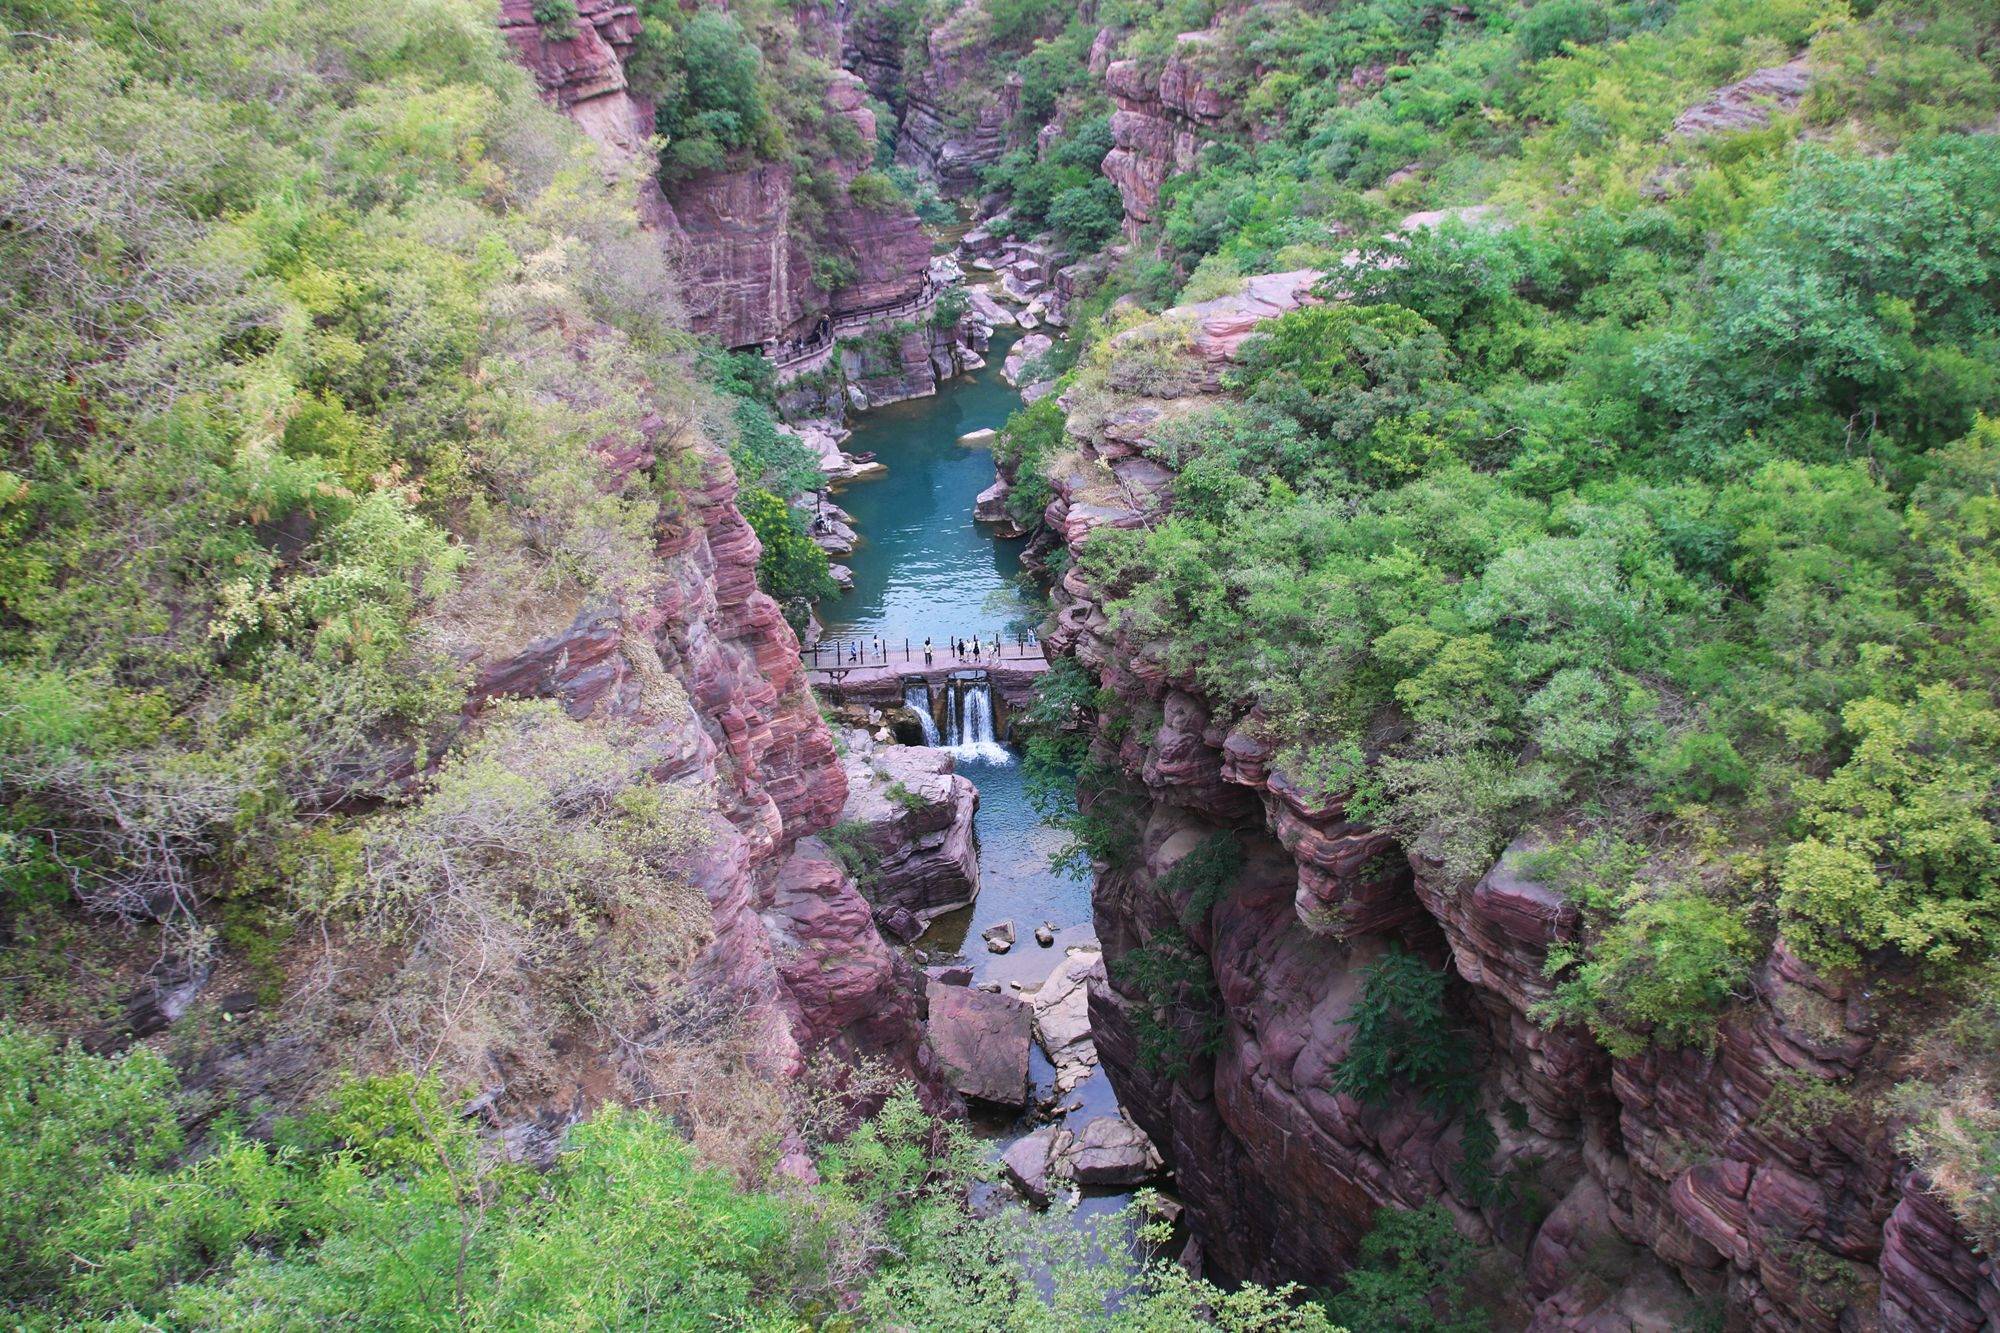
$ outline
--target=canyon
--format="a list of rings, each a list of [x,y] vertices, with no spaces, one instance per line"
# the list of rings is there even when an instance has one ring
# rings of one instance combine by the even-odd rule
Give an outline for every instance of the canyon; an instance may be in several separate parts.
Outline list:
[[[1525,833],[1480,874],[1454,878],[1419,838],[1404,844],[1282,771],[1258,715],[1232,715],[1162,668],[1104,612],[1106,596],[1068,559],[1056,571],[1048,651],[1080,662],[1142,725],[1095,743],[1138,801],[1131,858],[1098,867],[1089,907],[1106,965],[1087,975],[1089,1029],[1118,1098],[1175,1180],[1202,1263],[1233,1278],[1332,1284],[1351,1263],[1376,1210],[1443,1202],[1464,1234],[1519,1260],[1526,1328],[1612,1330],[1678,1327],[1724,1308],[1745,1328],[1976,1331],[2000,1323],[2000,1277],[1871,1116],[1845,1110],[1806,1130],[1770,1113],[1775,1093],[1793,1074],[1866,1081],[1894,1052],[1876,997],[1818,974],[1778,943],[1709,1050],[1657,1048],[1615,1059],[1582,1030],[1546,1023],[1550,953],[1577,938],[1577,909],[1531,870],[1540,834]],[[706,889],[717,929],[704,966],[766,1012],[777,1066],[792,1069],[814,1043],[889,1058],[928,1082],[991,1095],[994,1074],[942,1073],[921,1032],[925,1008],[983,1006],[976,993],[918,977],[889,940],[915,940],[978,893],[973,784],[932,751],[858,739],[843,768],[800,672],[796,640],[754,585],[755,542],[731,506],[726,464],[714,459],[698,522],[663,558],[673,591],[629,616],[591,617],[482,676],[482,691],[554,696],[579,717],[611,712],[657,728],[682,767],[730,793]],[[766,164],[645,187],[647,220],[682,259],[697,329],[735,347],[797,336],[822,317],[892,304],[918,292],[931,244],[907,210],[846,208],[826,220],[858,261],[854,282],[820,292],[795,237],[786,177]],[[1175,383],[1085,404],[1063,400],[1070,447],[1033,551],[1044,570],[1054,547],[1081,549],[1100,528],[1141,529],[1171,509],[1175,474],[1153,432],[1218,393],[1239,349],[1264,321],[1314,300],[1319,270],[1262,274],[1120,337],[1179,348]],[[878,12],[819,22],[810,40],[850,68],[830,84],[825,108],[876,140],[862,91],[901,102],[896,157],[959,196],[1012,147],[1018,80],[989,77],[968,8],[922,37],[918,69]],[[1477,1108],[1447,1115],[1412,1095],[1378,1106],[1332,1090],[1367,967],[1395,948],[1447,973],[1452,1014],[1477,1035]],[[1230,130],[1236,109],[1203,79],[1205,31],[1185,33],[1164,63],[1115,58],[1112,33],[1101,34],[1089,59],[1115,109],[1103,175],[1117,187],[1128,242],[1159,218],[1161,187]],[[545,93],[604,145],[642,155],[651,113],[623,82],[634,11],[611,0],[583,0],[577,36],[552,42],[536,31],[525,0],[508,0],[502,24]],[[1192,917],[1186,936],[1212,977],[1216,1040],[1174,1072],[1146,1060],[1135,1015],[1152,1001],[1120,978],[1119,962]],[[848,368],[866,406],[915,396],[958,367],[927,337],[904,337],[884,366]],[[1240,841],[1243,861],[1221,901],[1202,913],[1171,889],[1173,867],[1219,833]],[[844,811],[873,841],[883,866],[873,904],[815,838]],[[1009,1169],[1032,1197],[1076,1134],[1054,1125],[1016,1142]],[[652,654],[692,701],[689,717],[656,715],[644,676]],[[1493,1135],[1494,1192],[1465,1178],[1466,1134],[1475,1118]],[[902,687],[888,676],[849,700],[893,711]],[[1026,1013],[997,1004],[969,1021],[1025,1033]],[[1005,470],[980,497],[982,518],[1004,521]],[[1791,65],[1745,91],[1798,92]],[[1051,262],[1037,284],[1063,287]]]

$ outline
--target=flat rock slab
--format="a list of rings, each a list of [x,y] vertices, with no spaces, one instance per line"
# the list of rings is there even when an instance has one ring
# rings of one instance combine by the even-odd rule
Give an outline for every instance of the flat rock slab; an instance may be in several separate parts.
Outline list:
[[[1035,1034],[1056,1071],[1055,1091],[1066,1094],[1091,1075],[1099,1060],[1091,1033],[1088,1012],[1088,992],[1090,979],[1104,977],[1101,951],[1078,949],[1069,951],[1031,998]]]
[[[1017,997],[931,982],[927,986],[929,1017],[926,1037],[948,1083],[963,1095],[1001,1106],[1024,1107],[1029,1096],[1029,1059],[1031,1040],[1031,1016],[1029,1006]]]

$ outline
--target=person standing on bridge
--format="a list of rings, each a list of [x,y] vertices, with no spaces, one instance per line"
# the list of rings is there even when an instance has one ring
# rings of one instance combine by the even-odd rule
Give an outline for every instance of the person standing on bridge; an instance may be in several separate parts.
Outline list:
[[[931,638],[927,636],[923,642],[923,647],[924,659],[927,667],[932,664],[932,642]]]

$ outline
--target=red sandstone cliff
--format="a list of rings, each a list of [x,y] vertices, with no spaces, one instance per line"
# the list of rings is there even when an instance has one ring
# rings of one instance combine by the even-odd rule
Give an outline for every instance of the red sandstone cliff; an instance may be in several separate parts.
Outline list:
[[[817,165],[841,186],[841,201],[827,210],[817,236],[805,236],[791,169],[784,164],[751,162],[695,174],[662,187],[649,182],[642,192],[642,216],[679,260],[694,328],[733,348],[805,334],[829,310],[840,313],[896,304],[918,293],[930,253],[930,242],[913,212],[901,203],[878,209],[858,206],[844,195],[844,186],[869,165],[875,138],[875,117],[864,103],[861,80],[836,70],[825,92],[825,113],[851,121],[860,147],[851,158],[836,157]],[[549,101],[564,110],[597,141],[628,159],[643,159],[653,132],[653,107],[628,86],[624,65],[639,31],[636,8],[623,0],[579,0],[574,36],[552,41],[534,21],[532,0],[502,0],[499,25]],[[829,294],[813,282],[812,257],[816,246],[848,257],[857,272],[853,281]],[[839,52],[841,33],[815,27],[801,37]]]
[[[897,33],[881,13],[864,9],[848,27],[844,63],[859,74],[878,98],[897,107],[900,118],[896,155],[898,163],[916,168],[953,197],[975,193],[980,188],[980,173],[1017,144],[1013,132],[1021,85],[1019,75],[994,76],[990,62],[991,46],[981,5],[965,4],[923,35],[920,60],[908,61]]]
[[[1105,157],[1101,171],[1119,190],[1124,210],[1126,236],[1135,240],[1141,227],[1155,220],[1161,187],[1169,176],[1191,171],[1203,146],[1214,139],[1231,108],[1229,101],[1206,83],[1197,65],[1199,50],[1215,36],[1210,31],[1181,33],[1175,54],[1156,72],[1137,60],[1115,60],[1105,69],[1105,83],[1117,108],[1110,123],[1115,147]]]
[[[664,530],[658,550],[658,577],[649,595],[627,606],[588,609],[567,629],[481,670],[469,709],[500,696],[553,697],[578,719],[614,718],[643,727],[662,758],[655,775],[715,792],[718,808],[697,877],[713,916],[714,937],[696,967],[696,983],[714,985],[751,1010],[760,1036],[760,1055],[772,1077],[795,1076],[811,1049],[825,1044],[844,1054],[881,1056],[910,1071],[921,1067],[916,984],[906,964],[876,931],[871,908],[836,861],[809,837],[835,823],[848,793],[846,776],[801,670],[797,641],[776,604],[755,586],[758,540],[735,506],[737,482],[727,460],[710,450],[684,520]],[[649,456],[624,460],[634,473],[650,465]]]
[[[1535,1330],[1673,1327],[1705,1306],[1726,1308],[1732,1325],[1763,1330],[1980,1330],[2000,1323],[2000,1277],[1895,1150],[1891,1126],[1864,1110],[1844,1109],[1808,1132],[1790,1129],[1767,1109],[1775,1083],[1796,1073],[1836,1079],[1881,1071],[1898,1057],[1878,996],[1813,975],[1780,944],[1757,972],[1753,995],[1726,1018],[1714,1051],[1657,1049],[1615,1061],[1579,1030],[1546,1027],[1528,1015],[1549,994],[1544,959],[1577,928],[1570,904],[1524,871],[1518,844],[1473,883],[1450,882],[1436,863],[1346,815],[1344,799],[1313,800],[1275,768],[1254,717],[1219,716],[1190,681],[1174,679],[1106,621],[1098,593],[1072,564],[1058,586],[1050,650],[1072,653],[1149,721],[1110,753],[1146,800],[1133,863],[1101,874],[1093,901],[1113,980],[1092,990],[1095,1040],[1127,1106],[1171,1159],[1197,1235],[1212,1258],[1238,1276],[1326,1281],[1339,1275],[1375,1208],[1443,1200],[1467,1233],[1519,1258]],[[1330,1075],[1346,1051],[1362,968],[1394,940],[1450,970],[1452,1005],[1478,1031],[1483,1055],[1479,1112],[1498,1137],[1492,1168],[1515,1187],[1499,1200],[1476,1196],[1457,1171],[1465,1125],[1414,1100],[1372,1107],[1330,1090]],[[1139,998],[1116,984],[1118,959],[1179,921],[1185,905],[1160,890],[1164,874],[1208,834],[1227,827],[1245,843],[1245,866],[1223,901],[1187,932],[1214,972],[1221,1044],[1176,1077],[1146,1070],[1130,1015]],[[1127,399],[1070,416],[1079,459],[1058,477],[1047,521],[1071,545],[1103,526],[1140,526],[1171,502],[1171,472],[1154,459],[1147,430],[1187,398]],[[1174,320],[1197,396],[1256,322],[1282,309],[1263,278]]]

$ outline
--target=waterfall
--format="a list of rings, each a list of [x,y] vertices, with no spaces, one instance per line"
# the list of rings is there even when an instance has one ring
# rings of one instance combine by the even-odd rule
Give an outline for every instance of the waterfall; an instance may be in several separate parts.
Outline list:
[[[933,715],[928,684],[922,681],[912,681],[906,684],[904,694],[905,703],[917,716],[922,727],[923,743],[927,746],[938,746],[942,741]]]
[[[1009,752],[995,739],[991,684],[986,679],[965,679],[954,677],[948,681],[945,743],[960,759],[975,759],[997,764],[1011,763]]]

